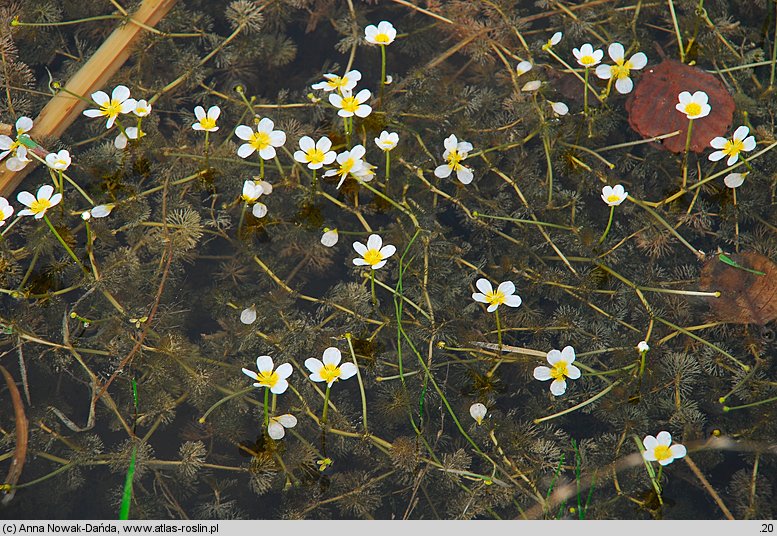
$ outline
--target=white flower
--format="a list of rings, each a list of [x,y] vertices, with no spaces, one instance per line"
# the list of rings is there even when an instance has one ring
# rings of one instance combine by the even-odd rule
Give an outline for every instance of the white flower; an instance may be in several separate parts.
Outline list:
[[[309,377],[312,381],[319,382],[326,382],[328,387],[331,387],[334,382],[338,380],[345,380],[353,376],[357,373],[357,367],[353,363],[347,362],[340,365],[342,357],[340,351],[334,347],[329,347],[323,353],[323,361],[316,358],[309,358],[304,362],[305,366],[311,373]]]
[[[562,32],[555,32],[551,37],[543,46],[543,50],[547,50],[558,44],[561,41],[563,34]]]
[[[22,191],[17,194],[17,200],[28,208],[20,211],[18,216],[27,216],[31,215],[38,219],[42,219],[48,209],[58,204],[62,199],[62,194],[58,193],[54,194],[54,188],[50,185],[44,185],[39,188],[35,197],[30,192]]]
[[[741,126],[736,129],[731,140],[721,137],[717,137],[710,141],[710,145],[717,150],[710,154],[708,158],[712,161],[718,161],[728,155],[727,165],[732,166],[738,159],[741,152],[744,151],[749,152],[756,148],[756,141],[754,136],[748,136],[750,129],[746,126]]]
[[[140,133],[137,127],[126,127],[124,132],[120,132],[117,136],[114,141],[114,146],[118,149],[124,149],[127,147],[129,139],[135,140],[139,138],[139,133],[141,137],[145,136],[145,133]]]
[[[630,71],[644,68],[647,63],[647,56],[641,52],[634,54],[629,60],[625,60],[625,52],[622,44],[615,42],[608,46],[608,53],[610,57],[615,63],[615,65],[602,64],[597,67],[595,73],[600,79],[614,79],[616,89],[619,93],[624,94],[630,93],[633,88],[633,82],[630,77]]]
[[[697,91],[692,95],[687,91],[683,91],[678,96],[679,101],[676,105],[676,109],[686,115],[688,119],[698,119],[706,116],[711,112],[711,107],[708,103],[708,95],[702,91]]]
[[[130,91],[125,85],[120,85],[115,87],[110,98],[104,91],[98,91],[90,95],[92,99],[101,109],[88,109],[83,111],[83,114],[92,118],[103,116],[107,117],[106,128],[110,130],[119,114],[127,114],[132,112],[135,108],[137,101],[130,98]]]
[[[8,135],[0,135],[0,161],[11,153],[11,157],[6,160],[6,167],[11,171],[18,171],[24,168],[30,161],[27,157],[27,149],[23,143],[25,139],[29,140],[27,133],[33,128],[33,122],[29,117],[23,116],[18,118],[15,125],[17,133],[16,140],[12,140]]]
[[[362,75],[358,70],[352,70],[347,72],[341,77],[335,74],[328,73],[324,75],[325,80],[321,82],[312,85],[312,89],[320,89],[328,92],[336,90],[341,91],[345,90],[352,91],[361,79]]]
[[[324,165],[330,165],[336,158],[336,152],[330,151],[332,144],[328,137],[321,137],[316,143],[310,136],[303,136],[299,141],[299,145],[301,150],[297,150],[294,154],[294,158],[297,162],[306,163],[310,169],[319,169]]]
[[[531,70],[533,66],[531,62],[527,61],[521,61],[517,66],[516,68],[517,76],[520,76]]]
[[[563,116],[568,114],[569,110],[568,106],[562,102],[556,102],[548,101],[552,109],[556,115]]]
[[[338,115],[341,117],[351,117],[355,115],[362,118],[366,117],[371,114],[372,108],[368,105],[364,103],[371,97],[371,93],[368,89],[363,89],[353,96],[351,90],[342,89],[342,95],[335,93],[330,93],[329,98],[329,102],[338,109]]]
[[[472,417],[477,423],[479,425],[481,424],[484,418],[487,413],[487,407],[481,403],[475,403],[471,405],[469,410]]]
[[[375,176],[375,171],[377,167],[370,163],[365,160],[363,160],[361,168],[353,172],[353,176],[357,178],[359,181],[366,182],[370,182]]]
[[[468,184],[472,182],[473,178],[473,174],[471,170],[460,163],[467,158],[468,152],[472,150],[473,146],[469,143],[464,141],[459,142],[454,134],[444,140],[444,144],[445,150],[442,156],[448,163],[438,166],[434,171],[435,176],[442,178],[447,178],[455,170],[457,178],[462,184]]]
[[[396,252],[396,247],[392,245],[383,245],[382,238],[376,234],[371,234],[368,238],[367,245],[357,242],[353,242],[353,249],[362,257],[353,258],[353,264],[359,266],[369,266],[374,270],[382,267],[387,263],[386,259],[391,256]]]
[[[280,147],[284,145],[286,141],[286,135],[283,131],[277,130],[273,130],[274,125],[273,121],[268,118],[262,118],[258,123],[256,133],[247,125],[239,125],[235,130],[235,134],[241,139],[247,141],[238,148],[238,156],[242,158],[246,158],[258,150],[261,159],[268,160],[273,159],[276,155],[276,147]]]
[[[257,317],[256,307],[253,305],[241,311],[240,320],[242,324],[250,325],[254,323]]]
[[[592,45],[590,43],[586,43],[579,48],[573,48],[573,54],[581,66],[588,68],[595,66],[601,62],[604,53],[601,49],[594,50]]]
[[[602,188],[601,199],[609,206],[616,206],[621,204],[628,196],[628,194],[622,185],[619,184],[613,187],[607,185]]]
[[[368,25],[365,29],[365,37],[366,41],[372,44],[383,45],[390,45],[395,39],[397,34],[396,30],[390,22],[386,21],[381,21],[377,26],[373,25]]]
[[[250,204],[255,202],[260,196],[264,194],[264,189],[261,184],[256,181],[252,180],[245,180],[244,183],[241,197],[243,201]]]
[[[564,394],[566,390],[566,378],[573,379],[578,379],[581,375],[581,371],[577,367],[571,364],[575,361],[575,353],[574,348],[570,346],[565,346],[562,351],[554,349],[547,353],[547,361],[552,367],[541,366],[535,367],[533,375],[535,379],[543,381],[553,379],[550,389],[551,393],[556,396],[560,396]]]
[[[340,177],[337,187],[339,189],[349,174],[355,175],[363,166],[363,156],[367,150],[360,144],[355,146],[349,151],[345,151],[337,155],[336,160],[339,165],[338,169],[327,170],[324,174],[325,177],[334,176],[336,175]]]
[[[724,178],[724,182],[726,186],[732,189],[737,188],[743,184],[745,179],[749,172],[743,173],[730,173]]]
[[[534,80],[527,82],[522,86],[521,91],[526,92],[532,92],[538,90],[542,85],[542,81],[540,80]]]
[[[386,151],[390,151],[396,147],[398,143],[399,139],[398,134],[394,132],[390,133],[384,130],[380,133],[379,137],[374,139],[375,143],[381,150]]]
[[[647,342],[643,340],[639,342],[636,348],[640,353],[644,353],[650,350],[650,348]]]
[[[71,158],[68,150],[61,150],[57,153],[50,153],[46,155],[45,160],[48,166],[56,170],[63,171],[67,169],[71,163]]]
[[[274,371],[273,359],[269,356],[264,355],[257,358],[256,362],[258,373],[242,367],[242,372],[257,382],[252,385],[255,387],[266,387],[274,394],[281,394],[285,392],[289,385],[287,379],[293,372],[291,364],[287,363],[281,364]]]
[[[8,218],[14,213],[14,207],[10,205],[6,198],[0,196],[0,226],[3,226]]]
[[[384,83],[384,85],[390,85],[393,81],[393,76],[387,74]]]
[[[491,284],[486,278],[479,278],[476,282],[475,286],[480,292],[472,293],[472,299],[478,302],[488,304],[487,312],[494,312],[502,304],[512,307],[519,307],[523,301],[515,292],[515,287],[514,283],[507,281],[500,283],[495,292]]]
[[[285,435],[285,429],[295,427],[298,421],[292,414],[285,414],[276,417],[272,417],[269,419],[268,430],[268,435],[275,440],[281,440]]]
[[[136,116],[140,117],[144,117],[148,116],[151,112],[152,107],[146,100],[142,99],[136,102],[133,112]]]
[[[339,234],[337,229],[331,229],[325,228],[324,232],[321,238],[321,244],[327,247],[332,247],[337,244],[339,238]]]
[[[643,443],[645,450],[642,454],[645,460],[650,461],[658,461],[660,465],[664,466],[670,464],[676,459],[682,458],[686,455],[687,451],[686,447],[681,444],[671,445],[672,441],[671,434],[666,431],[660,431],[656,437],[649,435],[643,439]]]
[[[197,106],[194,108],[194,112],[197,122],[192,125],[192,129],[209,132],[215,132],[220,128],[215,124],[221,112],[219,107],[214,105],[209,108],[206,113],[202,106]]]

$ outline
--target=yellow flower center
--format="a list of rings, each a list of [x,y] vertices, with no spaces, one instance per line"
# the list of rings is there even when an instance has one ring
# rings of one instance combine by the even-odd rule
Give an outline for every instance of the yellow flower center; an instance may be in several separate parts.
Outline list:
[[[306,152],[306,157],[309,163],[314,164],[320,164],[324,162],[325,156],[324,152],[316,148],[312,148]]]
[[[368,249],[363,256],[364,260],[371,266],[375,266],[383,260],[380,251],[377,249]]]
[[[326,83],[330,88],[334,89],[338,89],[343,87],[347,84],[348,80],[344,77],[335,76],[327,79]]]
[[[325,364],[323,368],[319,372],[320,376],[324,381],[328,383],[338,379],[341,374],[340,368],[335,365],[331,364]]]
[[[504,303],[506,298],[503,292],[498,290],[490,292],[485,295],[487,302],[491,305],[496,305],[498,306]]]
[[[462,167],[460,163],[465,157],[456,150],[454,150],[449,152],[447,159],[449,165],[453,171],[456,171]]]
[[[390,38],[387,34],[383,33],[379,33],[374,36],[375,43],[382,44],[382,45],[389,44],[390,40]]]
[[[121,111],[122,103],[112,98],[109,103],[101,108],[104,115],[111,117],[117,117]]]
[[[205,117],[200,120],[200,126],[205,130],[207,130],[212,129],[216,127],[216,120],[209,117]]]
[[[360,104],[354,96],[346,96],[348,97],[343,97],[342,101],[341,108],[351,113],[355,113]]]
[[[30,206],[30,210],[35,214],[43,213],[52,206],[49,199],[42,198],[44,199],[35,199]]]
[[[669,447],[670,446],[660,445],[654,448],[654,454],[658,462],[659,461],[665,460],[673,457],[672,456],[671,451]]]
[[[590,55],[586,55],[586,56],[581,57],[579,61],[583,65],[587,67],[596,64],[597,62],[594,56]]]
[[[564,361],[559,361],[554,364],[550,371],[550,375],[554,380],[563,381],[569,376],[567,367],[567,363]]]
[[[702,110],[702,108],[700,104],[694,102],[690,102],[685,107],[685,111],[686,115],[691,116],[696,116],[700,114]]]
[[[619,196],[615,194],[611,194],[607,196],[607,201],[608,203],[612,203],[617,202],[621,200],[620,196]]]
[[[618,80],[628,78],[630,74],[631,66],[630,62],[626,61],[624,64],[623,59],[619,59],[621,60],[616,60],[616,65],[611,66],[611,74],[614,79]]]
[[[257,375],[258,377],[257,382],[261,385],[269,388],[273,388],[277,383],[280,379],[277,373],[273,371],[259,371]]]
[[[742,140],[731,139],[733,140],[727,140],[722,151],[727,155],[731,156],[735,156],[739,154],[744,148],[744,144]]]
[[[352,158],[348,158],[345,162],[340,165],[340,168],[338,174],[345,176],[346,175],[350,172],[353,167],[355,163],[354,159]]]
[[[270,145],[270,136],[268,132],[258,131],[260,132],[253,133],[249,142],[249,144],[258,150],[262,150]]]

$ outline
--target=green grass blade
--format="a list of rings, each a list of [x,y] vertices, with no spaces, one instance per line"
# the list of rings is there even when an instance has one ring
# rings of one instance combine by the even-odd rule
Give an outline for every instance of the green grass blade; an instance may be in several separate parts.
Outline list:
[[[133,447],[130,463],[125,480],[123,494],[119,516],[120,521],[129,519],[129,515],[132,496],[132,485],[135,471],[136,453],[136,447]]]

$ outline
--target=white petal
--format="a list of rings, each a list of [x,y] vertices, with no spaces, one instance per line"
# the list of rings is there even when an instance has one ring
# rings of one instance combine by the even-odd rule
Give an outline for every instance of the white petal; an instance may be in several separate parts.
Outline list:
[[[274,123],[271,119],[267,118],[262,118],[259,122],[257,126],[257,132],[264,132],[269,134],[274,129]]]
[[[684,457],[687,453],[687,450],[685,446],[680,444],[675,444],[670,447],[670,451],[673,457],[676,459]]]
[[[286,141],[286,136],[285,132],[278,130],[270,132],[270,144],[275,147],[280,147],[284,145]]]
[[[643,445],[646,450],[652,453],[659,444],[656,438],[651,435],[647,435],[643,440]]]
[[[260,219],[266,216],[268,211],[267,206],[262,203],[255,203],[252,208],[252,215],[255,217]]]
[[[556,396],[560,396],[564,394],[567,386],[565,381],[561,380],[554,380],[551,384],[550,389],[551,393]]]
[[[246,143],[241,145],[238,149],[237,153],[240,158],[246,158],[255,152],[255,147],[248,143]]]
[[[513,282],[509,281],[504,282],[500,283],[497,289],[498,292],[502,292],[506,297],[515,293],[515,286]]]
[[[623,45],[617,42],[613,42],[615,43],[610,44],[608,48],[608,54],[612,60],[617,62],[618,60],[622,60],[624,57],[624,49]]]
[[[258,375],[254,372],[248,369],[244,368],[242,368],[242,372],[246,375],[254,380],[258,380]]]
[[[535,379],[542,381],[546,381],[551,379],[552,377],[550,373],[550,368],[543,366],[539,366],[534,369],[533,375]]]
[[[453,151],[457,149],[458,142],[456,136],[454,135],[450,135],[449,137],[444,140],[444,144],[445,149],[449,151]]]
[[[353,363],[347,362],[342,364],[339,368],[341,373],[339,379],[344,380],[348,379],[357,374],[357,367]]]
[[[471,417],[479,423],[481,422],[487,413],[487,407],[481,403],[475,403],[471,405],[469,410]]]
[[[711,161],[718,161],[722,159],[726,156],[726,153],[721,150],[717,151],[715,151],[711,153],[707,158]]]
[[[656,437],[658,444],[664,446],[668,446],[670,445],[672,440],[671,435],[669,432],[665,431],[661,431]]]
[[[754,137],[755,136],[748,136],[743,142],[743,150],[746,151],[751,151],[756,148],[756,141]]]
[[[461,166],[457,171],[457,177],[459,181],[463,184],[470,184],[473,179],[473,174],[471,170],[467,167]]]
[[[256,311],[254,307],[250,307],[243,310],[240,316],[240,321],[244,324],[249,325],[255,322],[257,315]]]
[[[567,368],[567,377],[574,380],[580,378],[581,374],[581,372],[579,368],[573,365],[568,365]]]
[[[130,89],[123,85],[118,85],[120,86],[116,86],[112,92],[112,99],[122,102],[126,101],[130,96]]]
[[[372,109],[369,105],[363,104],[359,105],[355,111],[355,115],[358,117],[363,118],[369,116],[372,110]]]
[[[487,308],[487,312],[491,313],[492,312],[496,311],[499,305],[495,303],[490,305]]]
[[[638,52],[631,57],[629,61],[631,68],[635,70],[639,70],[643,68],[647,65],[647,56],[642,52]]]
[[[631,92],[633,88],[633,81],[628,77],[618,79],[615,84],[616,90],[621,94],[627,94]]]
[[[92,118],[103,116],[103,114],[101,110],[95,109],[87,109],[83,111],[83,115]]]
[[[324,232],[321,238],[321,243],[326,247],[332,247],[338,243],[339,237],[339,232],[335,229]]]
[[[446,178],[450,176],[452,169],[448,164],[444,164],[435,168],[434,175],[440,178]]]
[[[30,131],[33,127],[33,120],[26,116],[22,116],[17,119],[15,126],[17,131],[19,135]]]
[[[354,250],[360,255],[363,256],[365,255],[368,249],[368,247],[363,244],[359,242],[354,242],[353,245]]]
[[[308,136],[303,136],[299,141],[299,145],[302,151],[306,152],[314,148],[316,144],[312,138]],[[296,154],[295,157],[296,159]]]
[[[571,346],[566,346],[561,350],[561,355],[565,362],[569,364],[575,361],[575,349]]]
[[[260,372],[272,372],[274,366],[273,361],[271,357],[266,355],[258,357],[256,361],[257,369]]]
[[[58,193],[56,193],[51,197],[49,201],[51,206],[54,206],[60,203],[62,199],[62,194]]]
[[[271,145],[261,149],[259,152],[259,156],[264,160],[270,160],[276,157],[276,148]]]
[[[747,137],[749,133],[749,129],[748,127],[743,125],[743,126],[738,127],[735,131],[733,135],[733,139],[735,140],[739,140],[739,141],[743,140]]]
[[[379,235],[375,234],[371,234],[368,239],[367,244],[367,249],[369,250],[371,249],[380,250],[383,244],[382,239]]]
[[[510,295],[512,296],[507,296],[504,303],[508,306],[513,308],[518,307],[522,304],[522,300],[520,296],[516,295]]]
[[[214,121],[218,119],[220,115],[221,111],[219,106],[214,105],[209,108],[207,112],[207,117],[214,120]]]
[[[323,363],[325,364],[337,366],[340,362],[342,357],[340,350],[335,347],[328,347],[323,354]]]
[[[362,258],[358,257],[353,259],[353,264],[359,266],[367,266],[370,264]]]
[[[315,147],[319,150],[325,153],[329,152],[332,146],[332,142],[327,136],[322,137],[316,142]],[[336,153],[332,152],[332,160],[324,163],[331,163],[334,159]]]
[[[100,106],[106,105],[110,103],[110,98],[105,92],[101,91],[93,92],[91,96],[91,99]]]
[[[724,178],[724,182],[726,186],[733,189],[741,186],[744,182],[746,174],[740,173],[730,173]]]
[[[316,358],[307,358],[304,363],[305,367],[312,373],[315,375],[325,366],[322,361]]]
[[[488,294],[494,291],[491,283],[487,279],[483,278],[479,278],[476,282],[475,285],[478,290],[484,294]]]
[[[396,247],[392,245],[386,245],[379,250],[382,259],[386,259],[391,256],[395,254],[396,250]]]
[[[276,421],[282,424],[284,428],[292,428],[296,426],[298,422],[297,418],[293,415],[289,414],[284,414],[275,418]]]
[[[235,130],[235,135],[241,139],[245,141],[250,140],[254,133],[253,129],[246,125],[239,125]]]
[[[483,303],[488,303],[488,300],[487,300],[485,295],[481,293],[472,293],[472,299],[478,302]]]
[[[272,439],[277,440],[282,439],[285,435],[285,430],[282,424],[278,422],[274,419],[271,419],[268,425],[268,434]]]
[[[288,389],[289,384],[286,379],[280,378],[273,387],[270,388],[270,392],[277,395],[282,394]]]
[[[206,117],[206,115],[205,111],[203,107],[198,105],[194,109],[195,118],[199,121]]]
[[[50,200],[54,191],[53,186],[49,185],[44,185],[39,188],[37,192],[36,196],[38,200],[45,199]]]
[[[547,353],[546,358],[549,364],[554,365],[563,359],[562,354],[559,350],[553,349]]]
[[[275,371],[279,377],[279,378],[284,379],[288,378],[293,372],[293,368],[291,364],[287,363],[282,363],[284,364],[279,365]]]

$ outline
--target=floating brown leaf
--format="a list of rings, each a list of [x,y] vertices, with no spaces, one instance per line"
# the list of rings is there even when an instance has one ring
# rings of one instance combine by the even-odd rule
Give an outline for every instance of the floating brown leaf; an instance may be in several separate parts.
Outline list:
[[[714,137],[726,135],[731,125],[735,108],[734,100],[718,79],[698,68],[689,66],[674,60],[666,60],[658,65],[647,70],[642,76],[638,84],[626,104],[631,127],[645,138],[649,138],[679,130],[680,134],[663,140],[663,146],[672,152],[679,153],[684,151],[689,121],[684,114],[676,110],[675,106],[678,102],[678,95],[685,90],[689,92],[704,91],[708,95],[711,111],[708,116],[693,121],[690,150],[700,153],[709,148],[709,143]]]
[[[760,275],[723,263],[716,255],[706,262],[701,272],[700,285],[704,291],[720,291],[720,298],[710,298],[709,302],[714,319],[722,322],[763,325],[777,318],[777,265],[767,258],[755,252],[747,252],[740,254],[733,254],[728,256],[742,267],[765,273]]]

